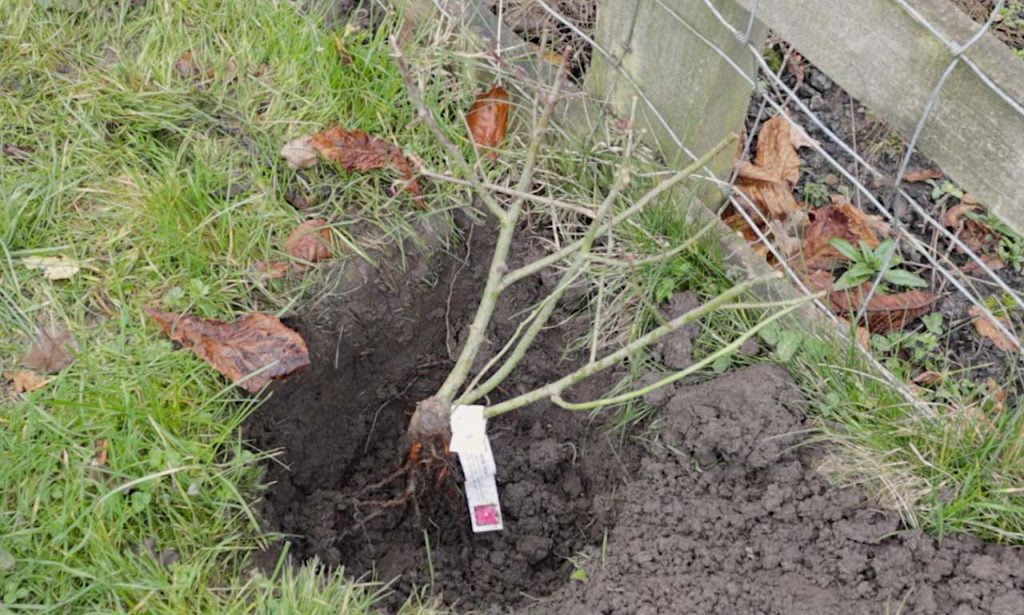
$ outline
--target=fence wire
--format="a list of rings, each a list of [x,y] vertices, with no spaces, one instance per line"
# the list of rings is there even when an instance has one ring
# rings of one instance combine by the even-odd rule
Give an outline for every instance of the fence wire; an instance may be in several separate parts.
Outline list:
[[[897,187],[892,199],[900,198],[928,225],[970,259],[975,267],[1019,307],[1024,309],[1024,299],[997,274],[979,254],[920,205],[902,186],[904,178],[919,139],[931,117],[944,85],[958,64],[964,63],[989,87],[1020,114],[1024,109],[964,54],[992,28],[1006,0],[998,0],[987,20],[966,43],[959,44],[947,38],[904,0],[895,1],[950,51],[950,60],[927,100],[892,183]],[[717,54],[725,63],[755,89],[755,96],[761,96],[763,103],[755,124],[760,123],[768,106],[787,119],[785,104],[792,104],[832,142],[860,166],[876,176],[885,175],[863,158],[857,150],[840,137],[769,67],[760,50],[750,42],[750,34],[756,21],[759,2],[752,2],[750,15],[741,30],[729,22],[710,0],[704,0],[704,5],[720,24],[745,44],[760,72],[760,77],[786,94],[786,101],[775,100],[767,88],[757,88],[758,83],[722,49],[684,17],[661,0],[653,0],[668,18],[673,20]],[[897,234],[917,251],[946,281],[984,314],[1003,335],[1020,345],[1020,337],[992,312],[979,295],[971,280],[962,275],[949,256],[923,242],[906,228],[893,211],[893,202],[884,205],[869,188],[818,144],[812,147],[861,194],[881,216],[887,220]],[[691,160],[697,157],[630,73],[623,69],[620,59],[544,0],[535,0],[536,4],[591,47],[593,53],[600,54],[617,73],[632,86],[641,101],[674,142]],[[761,211],[741,191],[732,190],[729,200],[757,234],[758,238],[783,266],[794,284],[806,291],[806,286],[765,234],[761,232],[755,218],[767,223]],[[860,321],[864,310],[882,280],[880,272],[854,321]],[[884,263],[883,272],[891,265],[891,254]],[[823,305],[819,305],[830,316],[835,316]],[[704,170],[712,177],[710,169]]]
[[[852,172],[816,141],[811,146],[825,161],[829,167],[843,177],[877,214],[887,221],[903,245],[910,246],[934,271],[983,315],[1004,336],[1024,349],[1012,322],[1001,318],[990,308],[972,278],[961,271],[951,258],[953,249],[965,256],[983,277],[981,282],[996,287],[1019,308],[1024,311],[1024,298],[990,267],[988,262],[953,231],[923,207],[904,187],[905,177],[921,136],[928,125],[947,81],[959,64],[966,66],[990,89],[1019,114],[1024,115],[1024,108],[976,64],[966,54],[995,24],[1006,0],[998,0],[984,23],[963,43],[952,40],[905,0],[892,0],[940,42],[949,53],[949,62],[931,90],[892,180],[894,191],[885,203]],[[786,110],[791,105],[856,165],[876,177],[886,177],[884,173],[862,156],[855,147],[842,138],[784,82],[781,70],[773,71],[757,46],[751,40],[761,3],[757,0],[751,0],[749,14],[740,25],[731,24],[711,0],[703,0],[703,7],[745,47],[759,72],[753,77],[705,33],[663,0],[654,0],[650,3],[636,3],[635,9],[657,7],[670,20],[708,47],[753,89],[753,96],[760,99],[751,135],[772,111],[798,125]],[[589,46],[591,54],[602,57],[619,78],[629,84],[639,100],[676,146],[693,161],[701,154],[692,150],[632,74],[623,67],[622,59],[605,47],[571,17],[563,13],[553,0],[529,0],[561,27]],[[735,189],[736,173],[727,183],[717,179],[710,169],[705,167],[705,179],[718,183],[728,195],[728,202],[745,221],[760,243],[770,253],[793,284],[803,292],[812,294],[795,267],[763,230],[772,228],[763,211],[742,191]],[[948,241],[948,250],[929,244],[909,229],[895,213],[898,200],[904,202],[935,235]],[[852,321],[859,324],[891,263],[895,250],[888,254]],[[903,391],[908,398],[914,397],[901,380],[884,367],[868,349],[864,355],[889,383]],[[817,301],[816,306],[838,325],[844,323],[825,302]],[[625,44],[626,53],[633,46],[631,37]],[[498,14],[506,0],[497,0]],[[656,73],[658,65],[644,68]],[[747,139],[747,155],[753,139]],[[782,93],[782,101],[773,92]]]

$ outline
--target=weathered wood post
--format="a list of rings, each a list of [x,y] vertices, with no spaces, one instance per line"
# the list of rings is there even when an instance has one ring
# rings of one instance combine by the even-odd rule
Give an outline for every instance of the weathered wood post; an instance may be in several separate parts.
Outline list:
[[[756,73],[755,64],[746,46],[724,27],[701,0],[616,0],[600,3],[595,36],[597,46],[587,78],[587,89],[594,98],[607,101],[614,113],[621,117],[628,116],[634,96],[641,98],[637,114],[650,144],[655,146],[673,167],[690,161],[683,148],[700,156],[729,133],[741,131],[752,92],[752,85],[711,46],[717,47],[752,80]],[[749,19],[748,11],[731,0],[715,2],[724,17],[745,32]],[[717,157],[709,166],[720,179],[728,179],[735,151],[728,151]],[[749,41],[759,47],[764,42],[766,27],[754,22]],[[673,13],[691,25],[699,35],[687,29]],[[701,194],[707,204],[713,205],[711,193]]]

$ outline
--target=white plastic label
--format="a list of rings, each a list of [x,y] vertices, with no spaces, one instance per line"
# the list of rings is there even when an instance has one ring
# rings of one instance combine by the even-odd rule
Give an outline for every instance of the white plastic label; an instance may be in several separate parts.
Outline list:
[[[484,406],[456,406],[451,415],[451,426],[452,436],[449,450],[458,454],[465,479],[465,492],[473,531],[478,533],[503,529],[502,517],[495,479],[496,468],[494,458],[486,432],[486,419],[483,415]]]

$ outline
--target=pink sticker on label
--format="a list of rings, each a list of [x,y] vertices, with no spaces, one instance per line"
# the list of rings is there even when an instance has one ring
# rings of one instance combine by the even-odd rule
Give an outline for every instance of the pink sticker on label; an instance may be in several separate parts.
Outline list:
[[[473,510],[475,522],[479,526],[485,526],[498,525],[500,522],[500,513],[498,507],[492,504],[475,506]]]

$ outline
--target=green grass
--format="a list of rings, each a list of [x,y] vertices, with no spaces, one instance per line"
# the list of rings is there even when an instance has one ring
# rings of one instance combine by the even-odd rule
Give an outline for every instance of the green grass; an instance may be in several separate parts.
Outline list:
[[[79,612],[292,612],[366,612],[375,590],[311,568],[270,579],[254,577],[247,556],[264,541],[250,506],[257,493],[257,456],[242,446],[238,426],[254,404],[189,353],[177,351],[142,314],[145,306],[162,306],[225,319],[256,309],[280,313],[304,290],[297,281],[263,282],[249,271],[254,261],[283,259],[283,239],[302,218],[282,197],[296,177],[276,154],[285,140],[339,123],[388,138],[430,160],[433,151],[413,114],[382,34],[328,32],[316,12],[304,16],[289,2],[222,1],[114,3],[79,13],[74,4],[16,1],[0,6],[0,141],[31,149],[28,162],[0,156],[0,370],[16,369],[38,322],[69,327],[81,346],[75,362],[44,388],[23,397],[6,394],[0,418],[0,611],[61,609]],[[320,210],[333,224],[344,253],[360,250],[349,228],[358,221],[364,234],[401,232],[417,214],[406,197],[386,197],[387,173],[348,175],[323,165],[308,175],[312,190],[326,185],[337,195]],[[80,261],[83,269],[70,280],[52,282],[19,263],[27,255],[63,255]],[[173,65],[186,50],[211,77],[204,85],[181,76]],[[472,93],[437,82],[427,92],[437,104]],[[98,472],[91,464],[99,440],[109,441],[107,465]],[[352,63],[339,62],[334,38],[343,37]],[[452,192],[441,186],[431,195],[442,208]],[[177,561],[162,565],[161,554]]]

